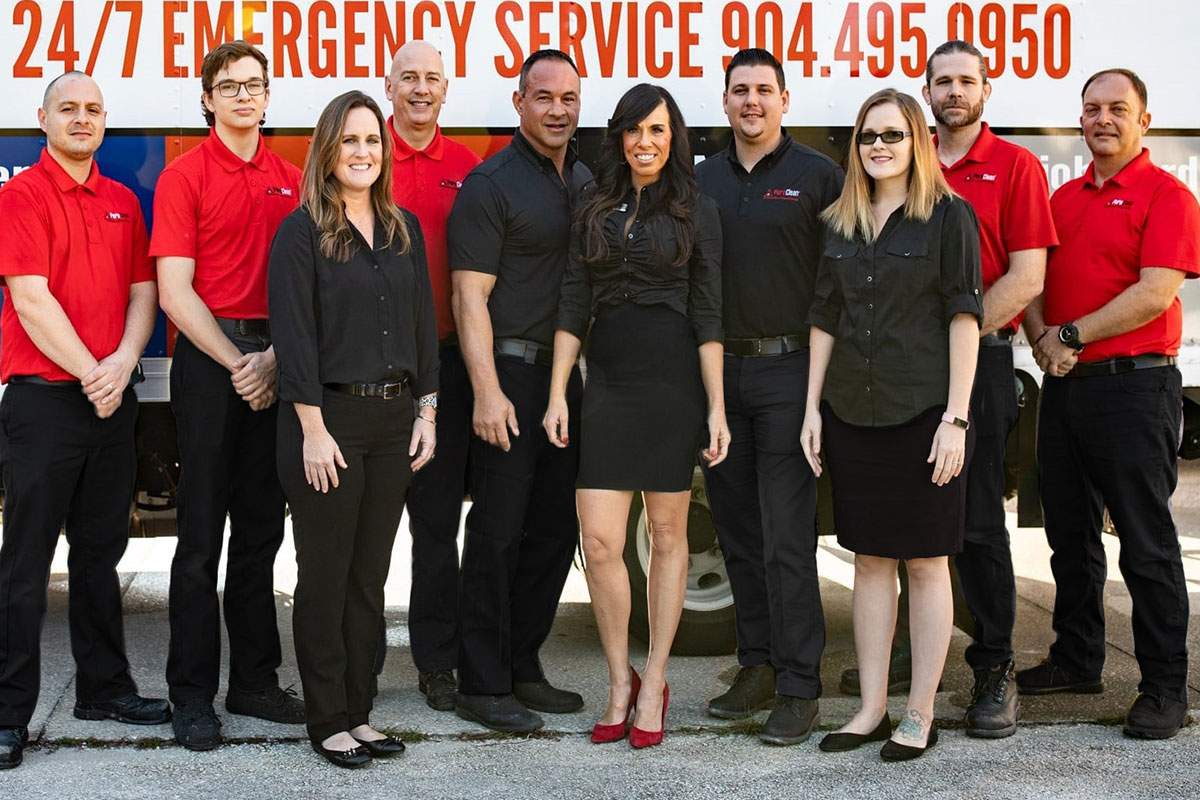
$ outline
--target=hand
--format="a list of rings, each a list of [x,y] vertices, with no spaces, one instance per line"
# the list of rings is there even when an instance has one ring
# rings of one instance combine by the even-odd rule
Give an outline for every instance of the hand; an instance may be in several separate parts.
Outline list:
[[[268,392],[261,393],[254,398],[247,401],[252,411],[260,411],[271,407],[277,399],[277,391],[278,389],[277,384],[271,386]]]
[[[248,353],[236,360],[232,368],[231,381],[238,394],[254,408],[260,410],[269,406],[273,400],[277,379],[277,364],[273,349],[269,348],[265,351]]]
[[[136,364],[136,359],[127,359],[114,352],[102,360],[81,379],[82,390],[94,407],[98,417],[107,418],[119,408],[123,395]]]
[[[934,464],[932,482],[939,486],[944,486],[961,473],[965,459],[965,448],[966,430],[950,423],[942,422],[938,427],[933,438],[931,449],[927,462]]]
[[[1038,365],[1048,376],[1061,377],[1067,374],[1074,366],[1078,360],[1079,352],[1063,343],[1058,339],[1059,326],[1048,326],[1033,347],[1033,354]]]
[[[549,401],[542,423],[550,442],[557,447],[566,448],[569,444],[569,434],[568,430],[569,412],[565,396],[552,396]]]
[[[323,428],[320,432],[304,433],[303,446],[303,457],[306,482],[316,490],[326,494],[330,488],[337,488],[339,484],[337,468],[347,469],[347,464],[332,436]]]
[[[724,409],[710,412],[708,420],[708,428],[710,439],[708,447],[701,452],[702,457],[710,468],[714,467],[724,461],[728,454],[728,449],[731,442],[731,435],[728,427]]]
[[[418,471],[433,458],[436,446],[436,425],[433,421],[419,415],[414,420],[409,452],[409,456],[417,456],[411,463],[411,468],[414,473]]]
[[[801,435],[801,443],[802,449],[814,476],[819,477],[822,473],[822,465],[821,456],[823,425],[820,413],[816,411],[808,411],[805,416],[802,426]]]
[[[520,435],[514,406],[498,388],[491,394],[476,397],[473,414],[473,429],[476,436],[506,452],[510,450],[509,430],[514,438]]]

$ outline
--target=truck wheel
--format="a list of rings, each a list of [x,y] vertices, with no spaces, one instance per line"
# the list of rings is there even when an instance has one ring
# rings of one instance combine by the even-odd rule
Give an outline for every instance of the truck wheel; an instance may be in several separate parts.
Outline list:
[[[700,656],[723,655],[736,651],[736,639],[733,595],[708,504],[702,473],[697,469],[694,475],[688,519],[689,560],[684,608],[671,654]],[[644,643],[649,638],[646,588],[650,549],[646,515],[640,493],[635,493],[629,515],[624,560],[630,577],[631,599],[630,633]]]

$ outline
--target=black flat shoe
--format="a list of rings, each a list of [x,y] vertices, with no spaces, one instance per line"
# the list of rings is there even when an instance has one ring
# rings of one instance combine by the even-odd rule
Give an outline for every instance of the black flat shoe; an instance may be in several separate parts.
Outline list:
[[[354,737],[357,742],[368,750],[372,757],[388,757],[403,754],[406,748],[403,742],[387,735],[384,739],[376,740],[365,740]]]
[[[889,740],[892,733],[892,726],[889,717],[885,714],[875,729],[866,734],[861,734],[846,732],[837,732],[826,735],[819,744],[819,748],[825,752],[845,752],[854,750],[866,743]]]
[[[900,744],[890,739],[885,743],[880,752],[881,759],[886,762],[895,762],[911,760],[920,757],[929,749],[936,745],[938,740],[938,732],[935,723],[931,727],[927,737],[927,741],[925,747],[916,747]]]
[[[360,745],[349,750],[341,751],[327,749],[318,742],[312,740],[311,745],[315,752],[323,757],[330,763],[338,767],[351,769],[361,767],[371,762],[372,756],[367,747]]]

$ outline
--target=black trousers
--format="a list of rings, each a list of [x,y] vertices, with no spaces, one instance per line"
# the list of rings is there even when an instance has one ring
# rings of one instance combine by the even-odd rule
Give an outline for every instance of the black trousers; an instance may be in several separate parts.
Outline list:
[[[980,346],[971,401],[971,421],[976,433],[975,445],[967,476],[967,509],[963,551],[954,558],[962,592],[974,624],[974,636],[964,655],[972,670],[990,669],[1013,659],[1012,638],[1016,609],[1016,589],[1010,545],[1004,509],[1006,442],[1019,414],[1011,345]]]
[[[275,469],[276,416],[278,404],[256,413],[233,389],[229,372],[180,335],[176,345],[171,372],[171,404],[176,419],[181,473],[177,496],[178,539],[172,564],[169,596],[170,638],[167,677],[172,702],[213,701],[220,681],[220,609],[217,592],[217,578],[227,515],[231,529],[223,600],[230,655],[229,686],[254,691],[278,684],[276,671],[281,661],[273,585],[273,565],[284,534],[283,495]],[[241,352],[267,348],[267,340],[234,338]]]
[[[440,362],[436,457],[413,476],[407,502],[412,540],[412,579],[408,620],[413,661],[421,673],[455,669],[458,658],[458,627],[459,555],[457,539],[466,487],[468,458],[472,428],[473,394],[459,346],[450,343],[439,348]]]
[[[728,459],[714,469],[705,469],[710,504],[734,596],[739,663],[744,667],[770,663],[776,668],[778,693],[812,699],[821,695],[820,661],[826,638],[816,562],[816,481],[799,445],[804,415],[809,353],[808,348],[769,358],[726,355],[724,387],[727,417],[732,439]]]
[[[1045,378],[1039,416],[1038,443],[1039,478],[1056,592],[1053,625],[1057,638],[1050,651],[1053,661],[1089,680],[1101,676],[1105,655],[1103,592],[1106,580],[1106,559],[1100,536],[1105,506],[1109,510],[1120,541],[1120,569],[1133,602],[1132,621],[1136,656],[1142,674],[1139,691],[1186,702],[1188,601],[1178,536],[1169,505],[1177,482],[1177,453],[1181,432],[1182,375],[1172,366],[1111,375],[1080,378]]]
[[[384,608],[384,591],[393,547],[411,474],[409,449],[413,420],[412,398],[408,393],[391,400],[355,397],[326,390],[322,406],[324,421],[348,465],[339,471],[339,486],[323,494],[306,483],[303,465],[303,435],[293,404],[285,403],[279,412],[277,469],[291,511],[298,572],[293,615],[293,628],[298,665],[304,690],[309,738],[317,742],[368,722],[377,688],[375,669],[379,621]]]
[[[47,607],[47,588],[53,555],[64,523],[69,548],[69,622],[72,653],[76,663],[76,698],[82,702],[107,700],[136,692],[125,653],[120,585],[115,567],[126,549],[136,472],[134,429],[137,416],[137,399],[133,389],[127,389],[118,410],[108,419],[99,419],[78,385],[56,386],[10,383],[0,402],[4,495],[3,541],[0,550],[0,726],[25,727],[33,715],[40,689],[40,638]]]
[[[571,447],[560,449],[550,444],[540,423],[548,400],[550,368],[499,355],[495,359],[501,389],[515,407],[520,436],[512,438],[508,453],[473,437],[469,465],[472,506],[467,516],[461,580],[459,686],[464,694],[508,694],[514,682],[532,682],[544,678],[537,654],[551,628],[579,536],[574,492],[578,465],[578,425],[582,385],[578,370],[573,371],[568,387]]]

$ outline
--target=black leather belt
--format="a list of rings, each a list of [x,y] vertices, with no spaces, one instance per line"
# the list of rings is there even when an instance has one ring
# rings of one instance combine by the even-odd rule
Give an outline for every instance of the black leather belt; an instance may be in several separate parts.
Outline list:
[[[8,383],[15,384],[23,384],[53,387],[81,387],[81,382],[77,380],[50,381],[39,376],[27,375],[15,375],[8,378]],[[136,385],[145,381],[145,375],[142,367],[139,361],[131,373],[128,386]]]
[[[1172,366],[1177,363],[1176,357],[1157,354],[1147,354],[1130,357],[1118,358],[1097,362],[1079,362],[1063,377],[1072,378],[1119,374],[1136,370]]]
[[[1014,333],[1010,330],[1001,330],[980,337],[980,346],[1011,346]]]
[[[511,338],[494,339],[494,349],[497,354],[519,357],[529,364],[535,364],[548,367],[553,365],[553,348],[539,343],[521,339]]]
[[[402,397],[408,388],[409,382],[406,378],[400,381],[384,383],[335,383],[325,384],[326,388],[342,393],[358,397],[378,398],[388,400]]]
[[[241,336],[258,336],[270,338],[270,327],[268,319],[238,319],[217,317],[218,324],[228,333]]]
[[[807,334],[791,334],[774,337],[751,339],[724,339],[724,350],[726,354],[751,357],[772,356],[790,353],[808,347],[809,341]]]

